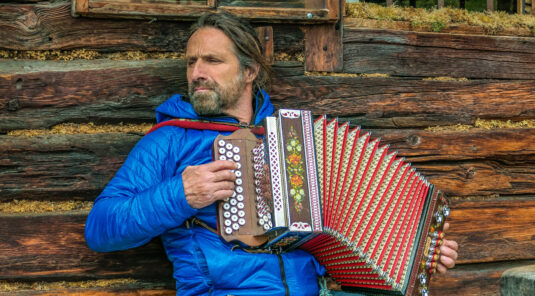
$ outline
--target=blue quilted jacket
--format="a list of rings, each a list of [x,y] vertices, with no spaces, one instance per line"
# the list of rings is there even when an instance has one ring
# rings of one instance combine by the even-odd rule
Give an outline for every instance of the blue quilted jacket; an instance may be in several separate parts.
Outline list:
[[[123,250],[144,245],[156,236],[161,236],[167,255],[173,266],[176,283],[177,295],[285,295],[286,285],[291,295],[318,295],[317,277],[325,273],[324,268],[309,254],[300,249],[280,255],[264,254],[252,254],[239,250],[231,251],[232,245],[223,241],[215,234],[197,225],[188,229],[182,223],[193,215],[216,229],[216,207],[212,205],[198,210],[190,207],[184,195],[181,174],[187,166],[203,164],[212,161],[211,145],[219,132],[206,130],[185,129],[171,126],[164,126],[142,138],[130,153],[123,165],[97,199],[88,217],[85,230],[87,244],[92,250],[102,252]],[[156,109],[157,122],[161,122],[174,118],[204,119],[196,114],[190,104],[182,100],[181,95],[174,95]],[[254,124],[258,124],[274,110],[265,91],[259,91],[256,97]],[[209,119],[224,122],[237,122],[233,117],[218,117]]]

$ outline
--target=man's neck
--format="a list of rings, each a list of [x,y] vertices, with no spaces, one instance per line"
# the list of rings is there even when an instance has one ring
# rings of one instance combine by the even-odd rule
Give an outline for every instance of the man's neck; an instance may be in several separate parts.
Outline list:
[[[237,119],[241,123],[245,123],[250,124],[254,113],[252,101],[252,91],[251,87],[246,87],[240,98],[235,105],[230,108],[223,111],[224,113]]]

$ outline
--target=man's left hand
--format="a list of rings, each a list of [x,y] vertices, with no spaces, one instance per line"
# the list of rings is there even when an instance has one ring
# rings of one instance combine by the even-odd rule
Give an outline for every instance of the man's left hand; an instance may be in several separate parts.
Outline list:
[[[440,258],[437,267],[438,272],[442,274],[446,273],[447,269],[454,267],[458,256],[458,243],[452,240],[443,239],[443,244],[440,248]],[[449,228],[449,223],[445,223],[443,231],[446,232]]]

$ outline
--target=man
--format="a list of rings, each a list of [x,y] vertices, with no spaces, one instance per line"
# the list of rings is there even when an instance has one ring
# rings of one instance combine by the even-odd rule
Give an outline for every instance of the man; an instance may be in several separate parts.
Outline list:
[[[254,254],[239,250],[232,250],[232,245],[221,240],[210,228],[216,228],[216,201],[224,199],[233,194],[236,164],[231,161],[212,161],[211,146],[219,132],[210,130],[187,129],[171,126],[164,126],[145,136],[130,153],[124,164],[97,199],[86,223],[86,239],[90,248],[96,251],[116,251],[140,246],[160,235],[168,257],[173,264],[177,295],[318,295],[317,277],[324,275],[325,269],[309,254],[301,250],[280,254]],[[227,13],[205,15],[192,28],[186,51],[189,97],[175,95],[156,109],[158,123],[174,118],[199,119],[245,125],[257,125],[274,111],[266,92],[262,89],[269,80],[269,68],[262,58],[260,44],[253,29],[246,23]],[[447,242],[443,251],[441,271],[453,266],[456,258],[456,247]],[[193,217],[199,219],[205,227],[189,223]]]

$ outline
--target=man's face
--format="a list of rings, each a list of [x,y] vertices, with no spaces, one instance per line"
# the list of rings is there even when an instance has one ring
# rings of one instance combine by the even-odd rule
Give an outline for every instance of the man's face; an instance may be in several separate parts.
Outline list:
[[[245,84],[243,71],[240,67],[239,61],[234,51],[234,47],[233,43],[221,30],[209,27],[198,29],[189,39],[186,52],[187,68],[188,90],[190,99],[195,111],[200,115],[212,115],[219,114],[223,111],[233,107],[243,94]]]

